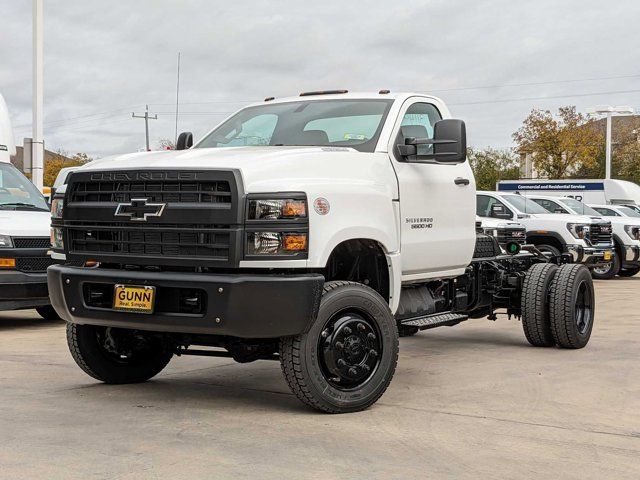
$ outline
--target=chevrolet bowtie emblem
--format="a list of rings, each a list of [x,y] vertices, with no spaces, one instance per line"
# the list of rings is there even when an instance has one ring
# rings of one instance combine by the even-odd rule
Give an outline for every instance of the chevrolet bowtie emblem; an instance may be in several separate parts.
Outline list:
[[[165,203],[148,203],[146,199],[131,199],[130,203],[119,203],[115,211],[114,216],[119,217],[127,217],[133,221],[146,221],[150,217],[160,217],[165,209],[166,205]]]

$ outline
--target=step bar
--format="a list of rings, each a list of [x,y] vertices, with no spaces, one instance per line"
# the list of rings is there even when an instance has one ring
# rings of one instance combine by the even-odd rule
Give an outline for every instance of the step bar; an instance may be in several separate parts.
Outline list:
[[[440,313],[415,317],[407,318],[400,321],[400,325],[410,327],[416,327],[421,330],[422,330],[444,326],[452,326],[468,319],[468,316],[463,314],[450,312]]]

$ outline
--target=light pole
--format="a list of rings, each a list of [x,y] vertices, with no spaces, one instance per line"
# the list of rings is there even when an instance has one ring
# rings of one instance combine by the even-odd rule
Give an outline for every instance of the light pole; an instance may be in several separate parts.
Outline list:
[[[611,143],[612,131],[612,118],[614,114],[625,115],[633,114],[634,112],[633,107],[623,106],[599,106],[587,109],[587,113],[591,116],[599,116],[606,115],[606,168],[605,179],[611,179],[611,155],[612,147]]]
[[[43,13],[43,0],[33,0],[33,93],[32,106],[33,110],[32,141],[32,181],[38,189],[42,190],[43,186],[44,154],[43,125]]]

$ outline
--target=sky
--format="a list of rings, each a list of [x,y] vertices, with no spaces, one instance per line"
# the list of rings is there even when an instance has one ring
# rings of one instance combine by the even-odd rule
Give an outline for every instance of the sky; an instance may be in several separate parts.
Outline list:
[[[640,41],[638,35],[640,3],[634,0],[601,1],[585,0],[522,0],[324,1],[320,3],[304,1],[94,0],[44,0],[44,136],[47,149],[86,153],[93,158],[144,149],[144,121],[131,115],[144,113],[145,103],[159,119],[150,121],[151,147],[157,149],[162,138],[174,139],[177,55],[181,51],[179,131],[192,131],[197,139],[235,110],[264,97],[297,95],[301,91],[328,89],[414,91],[432,93],[446,100],[454,116],[467,122],[468,144],[474,147],[512,148],[511,135],[533,108],[556,110],[562,105],[576,105],[580,112],[596,105],[627,105],[640,110]],[[32,49],[31,0],[0,0],[0,91],[8,104],[18,145],[31,134]]]

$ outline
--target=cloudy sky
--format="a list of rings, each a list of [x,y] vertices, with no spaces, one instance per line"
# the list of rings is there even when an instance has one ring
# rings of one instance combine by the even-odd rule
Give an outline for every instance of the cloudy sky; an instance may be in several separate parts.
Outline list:
[[[532,108],[555,109],[562,105],[576,105],[580,111],[594,105],[615,104],[640,108],[640,48],[639,34],[640,1],[549,0],[488,0],[302,1],[107,0],[45,0],[45,140],[48,149],[87,153],[95,157],[144,148],[144,121],[131,117],[131,112],[142,113],[146,103],[159,118],[150,122],[152,147],[162,138],[174,138],[177,52],[182,54],[179,130],[191,130],[197,137],[245,103],[269,96],[285,96],[308,90],[335,88],[433,92],[447,101],[455,117],[465,119],[471,146],[511,147],[511,134]],[[18,144],[31,133],[31,0],[0,0],[0,90],[9,107]]]

